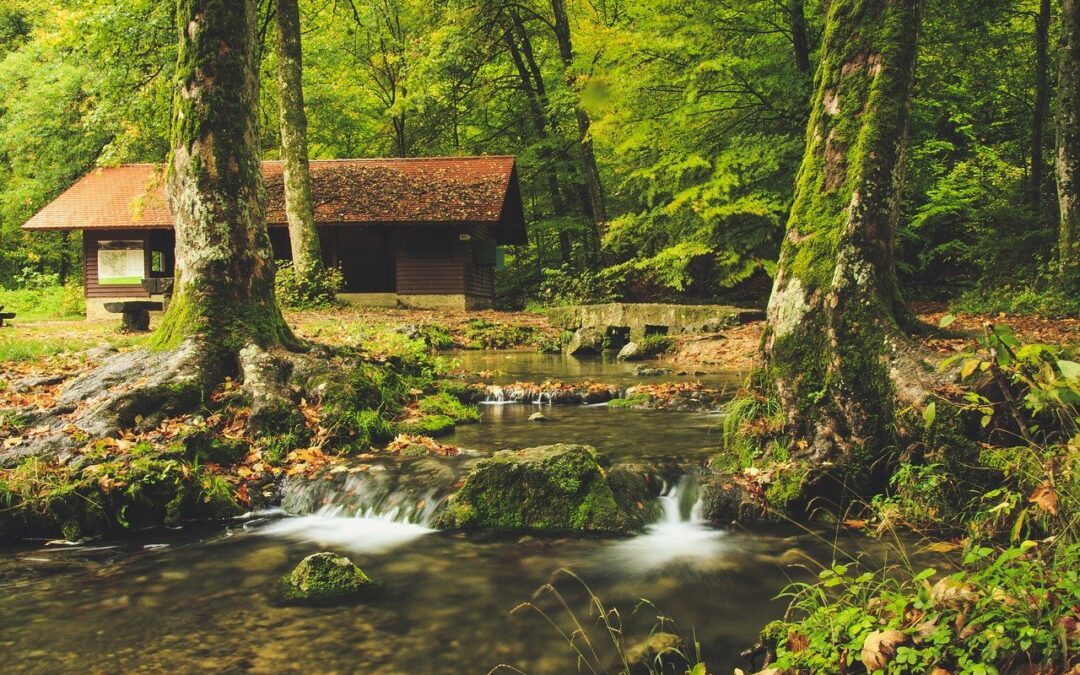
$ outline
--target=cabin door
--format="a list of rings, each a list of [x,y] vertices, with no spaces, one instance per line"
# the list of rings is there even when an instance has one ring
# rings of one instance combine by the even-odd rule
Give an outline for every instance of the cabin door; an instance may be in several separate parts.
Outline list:
[[[336,261],[342,270],[345,281],[345,293],[390,293],[395,291],[394,276],[394,257],[384,230],[373,228],[343,226],[336,228]]]

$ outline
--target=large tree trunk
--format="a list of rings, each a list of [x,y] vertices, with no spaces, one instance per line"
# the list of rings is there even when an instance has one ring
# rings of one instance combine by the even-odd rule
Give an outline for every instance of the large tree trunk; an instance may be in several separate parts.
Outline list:
[[[824,47],[795,196],[767,314],[768,322],[764,342],[766,378],[787,414],[795,449],[814,462],[863,460],[897,441],[899,400],[921,399],[920,389],[904,378],[917,376],[918,368],[909,362],[906,338],[901,327],[911,320],[897,289],[893,254],[922,6],[921,0],[832,0],[827,18]]]
[[[596,159],[590,132],[591,122],[587,112],[581,107],[580,103],[576,103],[574,108],[579,134],[579,159],[585,184],[588,203],[593,223],[595,243],[598,245],[607,221],[607,212],[603,186]],[[576,92],[577,88],[573,71],[574,55],[568,14],[566,8],[565,0],[551,0],[554,17],[554,28],[564,68],[567,85],[571,92]]]
[[[279,115],[286,211],[294,269],[297,275],[308,275],[321,269],[323,265],[319,238],[314,216],[307,144],[307,127],[302,80],[302,56],[300,19],[297,0],[278,0],[276,13],[278,78],[280,92]]]
[[[272,252],[265,224],[265,206],[257,127],[259,76],[254,44],[255,0],[179,0],[176,12],[180,38],[171,137],[172,150],[165,183],[176,234],[176,282],[172,301],[155,336],[158,347],[174,347],[189,338],[233,354],[248,344],[271,346],[293,340],[275,300]]]
[[[1049,102],[1048,37],[1051,14],[1051,0],[1041,0],[1039,13],[1035,16],[1035,96],[1031,131],[1030,148],[1031,166],[1028,200],[1038,211],[1041,203],[1043,180],[1043,146]]]
[[[1080,2],[1076,0],[1064,0],[1062,20],[1062,43],[1059,59],[1059,101],[1057,115],[1057,155],[1056,168],[1060,213],[1059,259],[1061,284],[1065,291],[1080,291],[1080,175]]]

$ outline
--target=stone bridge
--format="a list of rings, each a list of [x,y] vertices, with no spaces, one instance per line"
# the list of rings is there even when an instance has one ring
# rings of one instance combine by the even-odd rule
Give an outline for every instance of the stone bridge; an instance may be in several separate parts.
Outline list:
[[[689,305],[638,303],[611,303],[605,304],[558,307],[547,310],[548,317],[553,326],[576,332],[582,329],[591,329],[608,336],[611,345],[617,347],[625,342],[638,340],[648,335],[672,335],[713,333],[743,323],[764,318],[764,311],[723,305]]]

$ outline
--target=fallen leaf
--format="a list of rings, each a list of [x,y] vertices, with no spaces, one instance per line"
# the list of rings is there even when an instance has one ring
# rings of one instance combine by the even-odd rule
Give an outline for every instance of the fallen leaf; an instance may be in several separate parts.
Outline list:
[[[1054,516],[1058,516],[1058,496],[1053,487],[1048,482],[1041,485],[1029,496],[1028,501]]]
[[[885,669],[895,656],[898,648],[908,639],[904,633],[894,629],[870,632],[864,640],[860,656],[861,661],[869,672]]]

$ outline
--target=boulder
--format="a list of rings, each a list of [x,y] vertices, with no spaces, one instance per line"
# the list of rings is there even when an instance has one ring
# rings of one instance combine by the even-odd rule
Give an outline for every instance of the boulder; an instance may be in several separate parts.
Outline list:
[[[528,420],[536,422],[543,422],[547,420],[547,417],[541,412],[535,412],[529,416]]]
[[[640,357],[640,352],[641,352],[638,342],[630,341],[625,344],[620,350],[617,355],[617,359],[622,360],[633,360]]]
[[[327,551],[307,556],[291,573],[282,578],[281,583],[282,593],[287,600],[297,603],[316,604],[337,602],[355,597],[366,586],[373,583],[350,559]]]
[[[566,353],[570,355],[594,355],[599,354],[603,351],[605,342],[603,333],[595,329],[589,328],[581,328],[576,330],[566,348]]]
[[[571,444],[558,444],[513,451],[502,451],[478,463],[438,519],[439,527],[459,529],[504,529],[544,531],[578,531],[623,533],[641,529],[645,523],[643,512],[635,506],[631,509],[621,507],[602,467],[603,457],[591,446]]]
[[[706,479],[701,483],[700,491],[703,507],[703,517],[716,524],[727,525],[736,522],[746,524],[763,520],[765,516],[761,506],[745,490],[739,482],[726,475],[716,475]]]

